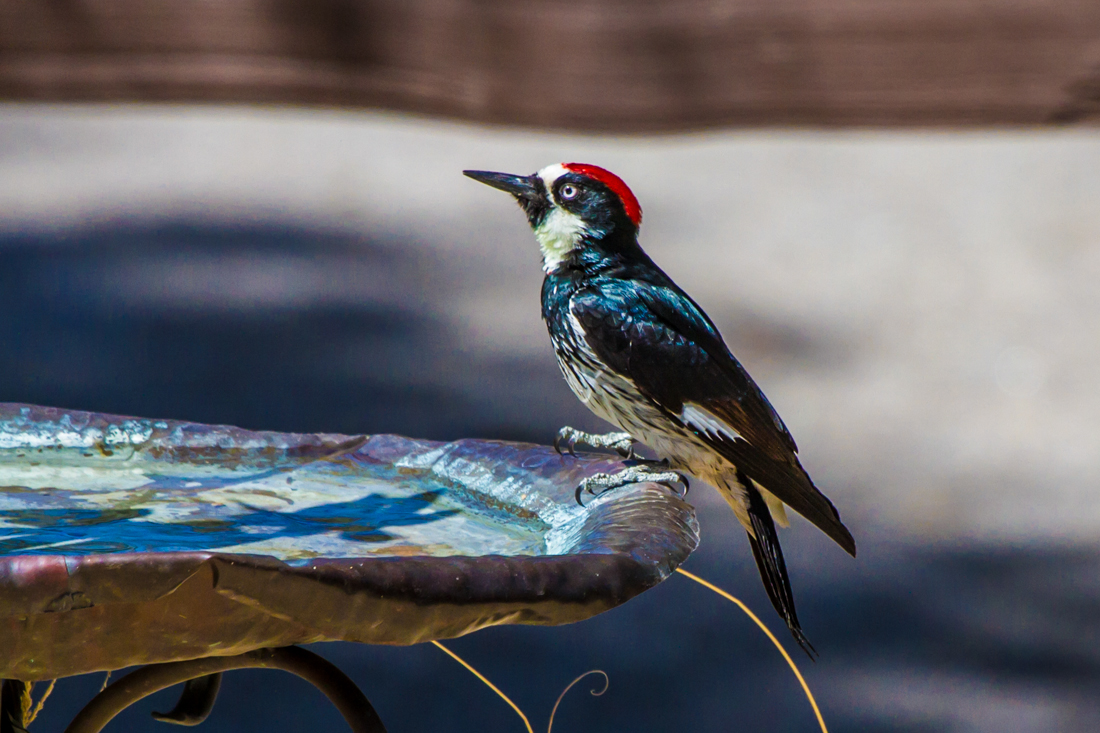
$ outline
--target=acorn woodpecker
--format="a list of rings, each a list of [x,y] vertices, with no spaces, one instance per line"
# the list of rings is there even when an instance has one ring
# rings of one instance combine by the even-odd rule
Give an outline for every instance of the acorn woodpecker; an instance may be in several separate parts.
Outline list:
[[[709,316],[652,261],[637,243],[643,213],[635,196],[618,176],[593,164],[554,164],[528,176],[469,170],[464,175],[513,195],[525,212],[540,247],[545,277],[542,288],[542,310],[562,373],[575,394],[591,411],[623,432],[595,436],[565,427],[554,444],[582,442],[597,447],[610,447],[632,459],[635,440],[653,450],[673,472],[655,472],[643,461],[615,475],[598,475],[581,487],[593,493],[641,480],[674,481],[680,471],[717,487],[744,528],[769,599],[807,654],[815,653],[800,627],[775,525],[788,526],[785,505],[797,511],[855,557],[855,542],[830,501],[816,487],[799,462],[793,437],[760,389],[729,350]]]

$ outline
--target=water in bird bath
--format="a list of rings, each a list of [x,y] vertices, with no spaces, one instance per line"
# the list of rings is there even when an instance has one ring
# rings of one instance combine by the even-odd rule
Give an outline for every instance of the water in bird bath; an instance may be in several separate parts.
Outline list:
[[[530,492],[531,477],[518,467],[512,474],[487,476],[480,462],[462,457],[462,444],[438,444],[389,436],[306,435],[250,432],[234,428],[165,421],[140,420],[13,405],[0,410],[0,555],[207,551],[270,555],[290,563],[319,558],[425,555],[546,555],[546,533],[553,525],[567,523],[584,511]]]

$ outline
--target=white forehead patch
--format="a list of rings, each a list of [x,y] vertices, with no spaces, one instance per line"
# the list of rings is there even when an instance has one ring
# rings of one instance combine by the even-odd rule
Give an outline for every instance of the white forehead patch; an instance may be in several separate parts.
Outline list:
[[[742,437],[739,432],[722,419],[706,408],[698,404],[689,402],[683,405],[680,420],[691,428],[716,437],[724,437],[731,440],[735,440]]]
[[[582,219],[574,214],[562,208],[554,201],[552,192],[554,183],[569,171],[563,165],[554,164],[541,169],[538,174],[545,184],[550,200],[551,208],[541,223],[534,232],[542,253],[544,272],[549,273],[554,272],[577,246],[583,236],[589,232]]]
[[[545,184],[548,192],[552,191],[553,184],[562,176],[569,172],[562,164],[553,164],[541,169],[538,174]]]

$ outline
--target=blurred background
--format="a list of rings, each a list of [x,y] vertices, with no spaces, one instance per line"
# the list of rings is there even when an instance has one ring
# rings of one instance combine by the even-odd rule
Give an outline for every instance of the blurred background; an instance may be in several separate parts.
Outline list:
[[[822,659],[800,663],[833,731],[1091,731],[1100,728],[1100,142],[1100,9],[1083,4],[834,3],[662,3],[538,2],[523,10],[500,3],[287,2],[237,4],[98,2],[49,7],[0,2],[0,204],[0,400],[286,431],[391,432],[426,438],[492,437],[549,443],[561,425],[600,429],[560,378],[539,313],[540,257],[523,215],[508,197],[461,177],[464,167],[529,173],[553,161],[592,161],[623,176],[645,208],[642,245],[708,312],[794,432],[805,464],[856,536],[861,555],[854,561],[798,517],[782,535],[803,625]],[[622,607],[572,627],[487,629],[450,645],[510,694],[541,728],[561,688],[588,668],[606,669],[612,686],[602,699],[574,689],[554,721],[560,731],[814,730],[812,711],[774,648],[733,606],[677,576]],[[316,645],[361,684],[391,731],[521,729],[513,712],[438,649]],[[228,675],[207,731],[338,730],[342,724],[318,693],[288,676],[242,671]],[[740,529],[713,490],[695,488],[703,545],[685,566],[740,596],[779,632]],[[60,730],[103,683],[96,674],[62,681],[32,730]],[[147,712],[172,706],[174,691],[146,700],[111,725],[118,730],[155,730]]]

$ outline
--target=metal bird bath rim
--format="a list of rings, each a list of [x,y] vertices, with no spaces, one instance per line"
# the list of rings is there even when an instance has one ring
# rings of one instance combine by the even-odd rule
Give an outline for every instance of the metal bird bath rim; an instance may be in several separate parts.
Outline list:
[[[573,490],[584,477],[623,466],[612,456],[561,456],[546,446],[479,440],[443,443],[386,435],[292,434],[0,403],[0,633],[0,677],[11,680],[39,680],[136,665],[238,655],[268,648],[335,640],[401,645],[455,637],[497,624],[564,624],[606,611],[663,580],[697,547],[698,527],[692,507],[667,487],[638,483],[578,507]],[[94,633],[97,644],[79,643]]]

